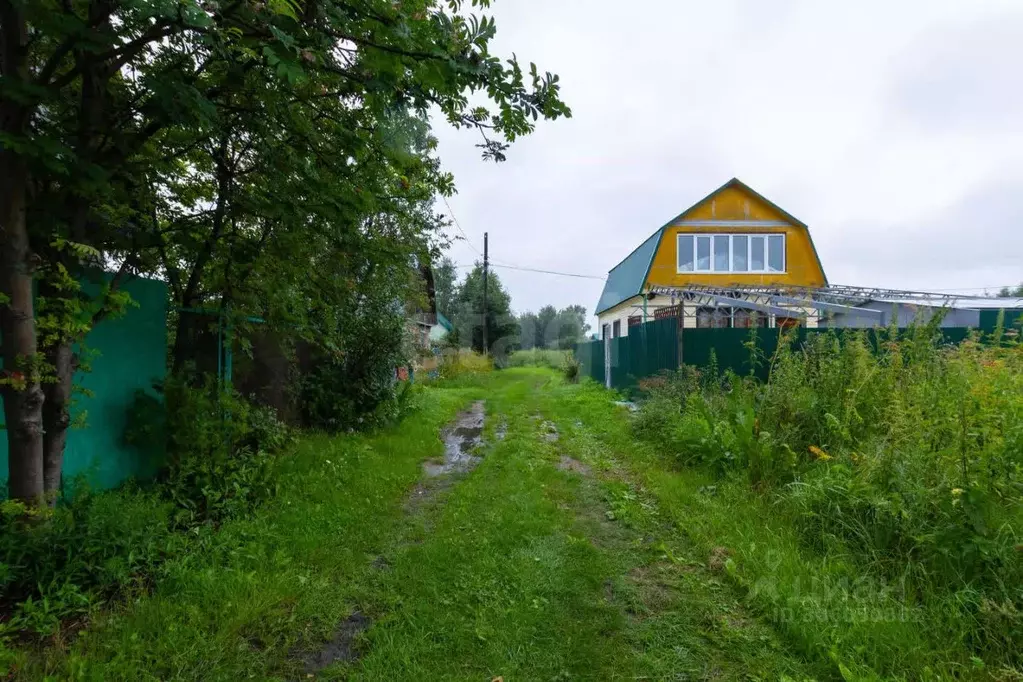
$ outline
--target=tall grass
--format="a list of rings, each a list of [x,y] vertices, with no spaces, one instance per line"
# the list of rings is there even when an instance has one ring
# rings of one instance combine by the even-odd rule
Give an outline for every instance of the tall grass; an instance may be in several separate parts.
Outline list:
[[[567,361],[571,356],[571,351],[567,350],[543,349],[517,350],[508,355],[508,366],[514,367],[531,366],[546,367],[557,370],[563,369]]]
[[[492,357],[467,349],[452,349],[444,352],[438,369],[438,377],[445,380],[455,380],[465,378],[477,377],[492,371],[494,367]]]
[[[742,478],[769,497],[780,516],[788,518],[804,551],[852,561],[858,572],[900,587],[900,597],[913,611],[928,614],[923,624],[936,638],[959,639],[981,664],[1019,667],[1023,661],[1023,502],[1023,347],[1014,336],[998,333],[983,343],[975,337],[956,347],[941,346],[934,326],[921,326],[900,334],[893,330],[876,338],[863,333],[815,335],[799,350],[787,339],[770,359],[770,379],[765,383],[731,374],[721,377],[689,370],[646,383],[651,396],[638,415],[635,431],[687,464],[707,468],[719,477]]]

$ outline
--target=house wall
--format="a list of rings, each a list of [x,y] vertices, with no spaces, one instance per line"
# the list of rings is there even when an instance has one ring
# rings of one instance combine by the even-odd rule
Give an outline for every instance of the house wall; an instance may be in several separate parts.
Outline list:
[[[825,276],[818,262],[807,229],[792,224],[779,212],[751,194],[737,187],[729,187],[707,200],[696,205],[663,231],[661,242],[654,256],[647,281],[647,286],[683,286],[691,284],[726,285],[764,285],[825,286]],[[677,273],[677,236],[681,233],[713,233],[786,234],[786,272],[749,274],[735,273]],[[693,221],[708,222],[712,224],[685,224]]]
[[[637,295],[603,312],[598,315],[598,338],[604,338],[603,329],[605,324],[612,325],[614,321],[621,321],[621,336],[627,335],[628,323],[628,316],[643,316],[643,296]],[[667,297],[659,296],[647,302],[647,316],[646,321],[653,321],[654,313],[657,309],[670,306],[671,302]]]
[[[643,296],[635,296],[608,310],[598,315],[598,337],[602,339],[604,324],[613,325],[613,321],[620,321],[622,336],[627,335],[628,323],[628,316],[643,316]],[[679,302],[666,296],[658,295],[647,302],[646,321],[651,321],[655,319],[655,311],[661,308],[671,307]],[[708,298],[707,300],[686,301],[686,313],[683,317],[683,328],[696,328],[695,308],[700,307],[714,305]],[[794,312],[798,311],[806,314],[805,327],[814,328],[819,327],[819,315],[817,309],[792,307]]]

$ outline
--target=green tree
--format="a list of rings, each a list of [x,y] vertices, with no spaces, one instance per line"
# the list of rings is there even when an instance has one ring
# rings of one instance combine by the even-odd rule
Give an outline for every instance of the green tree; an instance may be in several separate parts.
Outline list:
[[[539,313],[526,312],[519,316],[518,321],[520,328],[520,345],[522,349],[540,348],[545,349],[570,348],[584,339],[591,326],[586,321],[586,310],[584,306],[578,305],[569,306],[559,311],[550,304],[540,309]]]
[[[537,347],[537,341],[539,333],[539,327],[537,315],[532,312],[528,312],[521,314],[518,318],[518,322],[520,330],[519,339],[519,347],[523,350],[530,350]]]
[[[478,352],[482,352],[483,348],[484,318],[488,324],[488,346],[493,354],[498,355],[505,353],[517,344],[518,324],[510,309],[510,297],[502,285],[498,276],[491,271],[488,276],[487,305],[484,313],[483,294],[483,267],[478,262],[459,288],[456,304],[456,317],[453,321],[458,331],[458,336],[463,347],[469,347]]]
[[[1001,298],[1019,297],[1023,297],[1023,282],[1020,285],[1014,288],[1004,287],[999,291],[997,296]]]
[[[461,2],[362,0],[138,3],[132,0],[0,0],[0,301],[4,404],[9,449],[11,497],[35,502],[59,487],[78,344],[96,322],[128,303],[117,291],[125,278],[144,272],[167,278],[180,305],[212,304],[235,313],[270,311],[285,319],[316,314],[335,326],[333,304],[360,300],[356,284],[371,270],[398,277],[410,253],[429,250],[433,216],[422,195],[452,191],[450,181],[417,147],[394,142],[413,137],[427,108],[436,107],[450,124],[478,130],[484,158],[502,160],[510,142],[532,130],[535,120],[570,114],[559,98],[557,77],[489,54],[495,26],[489,17],[461,13]],[[88,296],[79,284],[94,267],[117,269],[98,296]],[[465,93],[478,91],[488,97],[471,105]],[[33,280],[38,280],[39,299],[33,299]]]
[[[557,325],[558,311],[553,305],[545,305],[537,312],[537,326],[536,347],[545,349],[553,347],[557,339]]]
[[[455,265],[451,259],[445,256],[433,268],[437,307],[438,311],[450,318],[454,313],[454,307],[457,288],[457,271]]]
[[[556,336],[557,347],[562,349],[571,348],[585,339],[587,334],[591,328],[587,321],[586,308],[580,305],[571,305],[559,311],[557,319]]]

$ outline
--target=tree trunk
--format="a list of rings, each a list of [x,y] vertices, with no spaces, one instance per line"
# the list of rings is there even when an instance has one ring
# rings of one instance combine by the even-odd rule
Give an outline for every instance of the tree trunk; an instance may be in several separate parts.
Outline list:
[[[44,397],[38,378],[37,338],[34,314],[32,263],[26,220],[26,202],[29,183],[28,169],[23,158],[8,145],[0,145],[0,329],[3,369],[0,393],[3,398],[8,445],[9,471],[9,497],[40,504],[44,492],[42,408]],[[28,27],[18,3],[0,0],[0,75],[15,84],[31,80],[27,60]],[[17,142],[25,137],[31,112],[14,98],[0,98],[0,131]]]
[[[193,348],[196,313],[188,312],[195,303],[191,299],[187,299],[182,305],[183,309],[178,312],[174,343],[171,354],[171,373],[175,376],[182,376],[189,361],[193,359],[195,353]]]
[[[44,486],[48,501],[54,503],[61,487],[63,459],[70,422],[70,402],[73,385],[73,379],[78,363],[70,342],[65,342],[51,349],[47,354],[47,361],[52,367],[55,373],[55,380],[44,385],[45,399],[42,412],[44,431],[43,444]]]
[[[27,171],[22,160],[11,151],[0,151],[0,175],[4,180],[0,195],[0,296],[0,334],[2,341],[3,375],[2,392],[8,442],[9,472],[9,497],[39,504],[44,491],[42,406],[44,398],[38,378],[37,338],[34,314],[33,283],[25,210]]]
[[[193,350],[190,346],[197,323],[197,319],[194,314],[186,312],[199,304],[200,282],[206,266],[212,258],[226,223],[229,198],[234,170],[229,163],[230,132],[222,135],[213,154],[216,163],[217,185],[217,193],[210,232],[205,241],[204,248],[198,252],[183,290],[180,303],[182,310],[179,314],[174,346],[172,352],[172,372],[176,375],[180,374],[193,355]],[[218,347],[217,352],[223,352]]]

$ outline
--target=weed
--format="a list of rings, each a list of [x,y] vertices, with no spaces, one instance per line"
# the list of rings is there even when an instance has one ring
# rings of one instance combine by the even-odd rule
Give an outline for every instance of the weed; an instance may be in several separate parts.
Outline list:
[[[455,349],[444,353],[438,372],[439,378],[445,380],[449,383],[453,380],[477,378],[495,369],[490,357],[465,349]]]
[[[1006,644],[1021,635],[1019,613],[1023,608],[1023,563],[1019,549],[1023,524],[1023,345],[1011,342],[984,344],[973,338],[954,348],[942,346],[934,324],[914,327],[902,334],[887,329],[875,340],[862,333],[814,335],[798,350],[784,337],[771,361],[768,382],[734,375],[675,376],[649,386],[649,397],[635,421],[635,434],[666,449],[681,462],[710,469],[718,478],[744,474],[750,484],[771,492],[777,509],[785,509],[802,544],[821,556],[848,555],[880,581],[903,580],[917,605],[954,609],[955,635],[965,637],[977,656],[1008,665],[1021,664],[1019,649]]]

